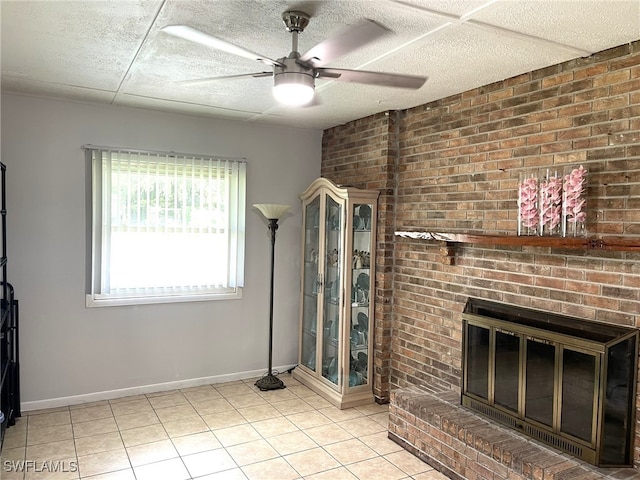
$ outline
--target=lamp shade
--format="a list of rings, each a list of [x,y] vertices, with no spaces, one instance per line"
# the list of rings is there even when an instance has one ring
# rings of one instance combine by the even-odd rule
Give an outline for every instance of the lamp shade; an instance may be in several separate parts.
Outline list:
[[[290,106],[300,106],[308,104],[313,99],[314,93],[314,89],[310,86],[292,83],[293,84],[281,84],[273,87],[273,91],[274,97],[282,104]]]
[[[276,69],[274,80],[273,94],[276,100],[284,105],[293,106],[300,106],[308,104],[314,98],[314,80],[313,76],[307,73],[292,71],[280,71]]]
[[[275,204],[254,204],[253,206],[259,210],[267,219],[278,219],[282,217],[291,207],[287,205]]]

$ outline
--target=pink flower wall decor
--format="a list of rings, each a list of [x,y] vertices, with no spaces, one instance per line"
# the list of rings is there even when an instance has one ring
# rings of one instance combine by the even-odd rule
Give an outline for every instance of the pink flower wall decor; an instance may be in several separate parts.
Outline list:
[[[563,181],[561,173],[555,170],[549,169],[543,169],[540,176],[539,185],[539,203],[540,235],[557,235],[561,234],[562,218],[562,201]]]
[[[519,175],[517,204],[518,208],[518,235],[543,235],[586,236],[586,221],[587,217],[586,204],[588,170],[583,165],[577,166],[566,166],[561,170],[556,167],[545,167],[535,171],[522,171]]]
[[[578,167],[568,167],[563,179],[563,236],[580,236],[586,234],[586,201],[587,179],[588,171],[581,165]]]
[[[518,193],[518,235],[536,235],[539,222],[538,209],[538,180],[537,176],[530,173],[522,173],[520,177]]]

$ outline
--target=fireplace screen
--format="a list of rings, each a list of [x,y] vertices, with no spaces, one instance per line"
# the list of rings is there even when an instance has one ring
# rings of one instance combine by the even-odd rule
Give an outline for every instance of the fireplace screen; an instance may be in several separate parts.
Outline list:
[[[470,298],[463,313],[463,381],[462,404],[552,446],[598,466],[632,466],[635,423],[635,405],[638,344],[638,330],[594,322]]]

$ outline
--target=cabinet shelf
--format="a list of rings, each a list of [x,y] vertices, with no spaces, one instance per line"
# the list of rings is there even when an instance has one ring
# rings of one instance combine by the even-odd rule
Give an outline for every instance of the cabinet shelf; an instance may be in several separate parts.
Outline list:
[[[351,305],[352,308],[368,308],[369,306],[369,302],[363,303],[352,302]]]
[[[314,337],[316,337],[317,333],[315,330],[307,329],[309,328],[304,328],[303,331],[304,334]]]
[[[354,353],[362,352],[364,352],[366,353],[368,349],[368,347],[365,343],[365,345],[353,345],[352,343],[351,348],[352,355]]]
[[[453,264],[454,249],[457,244],[474,244],[543,247],[582,250],[621,251],[640,252],[640,239],[625,237],[558,237],[536,236],[494,235],[458,233],[419,231],[395,231],[397,237],[434,241],[442,245],[441,251],[444,259],[443,263]]]

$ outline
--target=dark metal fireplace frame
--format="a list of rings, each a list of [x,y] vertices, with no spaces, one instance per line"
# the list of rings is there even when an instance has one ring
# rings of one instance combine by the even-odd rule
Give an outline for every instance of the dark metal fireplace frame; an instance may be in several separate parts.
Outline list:
[[[639,330],[470,298],[463,314],[463,376],[462,405],[551,446],[598,466],[633,466],[638,345]]]

